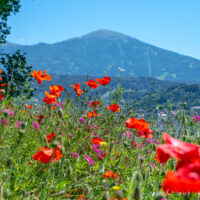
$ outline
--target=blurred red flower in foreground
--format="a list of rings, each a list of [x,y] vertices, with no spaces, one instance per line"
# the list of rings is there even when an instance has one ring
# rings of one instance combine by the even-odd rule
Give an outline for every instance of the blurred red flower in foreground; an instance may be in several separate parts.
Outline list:
[[[51,133],[46,135],[46,138],[49,144],[51,141],[51,140],[55,138],[55,133],[53,132]]]
[[[101,85],[105,85],[109,84],[109,83],[111,80],[111,78],[106,76],[107,77],[105,77],[102,79],[96,79],[97,82]]]
[[[187,143],[181,141],[177,139],[172,137],[166,133],[164,133],[162,137],[166,144],[159,145],[157,148],[157,153],[156,160],[157,160],[161,163],[166,163],[169,158],[174,158],[179,160],[179,162],[177,166],[178,168],[185,164],[193,160],[198,159],[200,158],[199,153],[199,146],[195,144]]]
[[[80,95],[84,92],[80,89],[80,84],[78,83],[75,85],[71,84],[70,87],[71,85],[74,89],[74,91],[75,91],[77,96],[82,96]]]
[[[63,155],[60,150],[61,149],[61,145],[59,146],[55,149],[51,149],[47,147],[45,147],[39,148],[39,152],[33,155],[33,159],[37,161],[39,161],[43,163],[47,163],[51,162],[49,161],[54,162],[60,159]]]
[[[83,82],[90,87],[94,88],[95,89],[100,85],[98,84],[93,80],[91,78],[88,83],[85,81]]]
[[[170,193],[174,192],[189,193],[193,192],[194,193],[199,193],[200,191],[200,163],[192,163],[178,169],[176,172],[168,171],[165,178],[163,182],[163,188],[165,192]]]
[[[100,105],[100,102],[95,100],[96,101],[91,102],[90,107],[92,108],[97,106]]]

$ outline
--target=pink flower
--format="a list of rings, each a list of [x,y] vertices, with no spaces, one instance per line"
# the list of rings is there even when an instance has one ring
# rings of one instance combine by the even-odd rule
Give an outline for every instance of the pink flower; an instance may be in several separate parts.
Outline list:
[[[1,120],[1,123],[4,125],[8,125],[9,124],[7,120],[5,118]]]
[[[85,122],[85,119],[81,117],[79,119],[80,122]]]
[[[7,113],[8,115],[13,117],[14,116],[14,112],[11,110],[7,109],[3,109],[2,112],[3,113]]]
[[[86,155],[85,156],[85,157],[87,160],[89,164],[94,166],[95,163],[94,162],[91,158],[90,156]]]
[[[39,130],[39,124],[33,121],[33,126],[35,130]]]
[[[71,152],[71,157],[73,158],[77,157],[78,158],[81,156],[79,154],[75,152]]]
[[[16,121],[15,127],[17,128],[21,128],[21,121]]]

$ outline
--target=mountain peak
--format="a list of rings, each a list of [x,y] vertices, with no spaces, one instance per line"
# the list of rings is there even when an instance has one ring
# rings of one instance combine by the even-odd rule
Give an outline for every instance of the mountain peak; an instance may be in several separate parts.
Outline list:
[[[101,29],[94,31],[87,34],[83,36],[82,37],[82,38],[89,39],[113,39],[111,40],[116,39],[120,39],[125,37],[129,37],[127,36],[126,36],[120,33],[113,31],[104,29]]]

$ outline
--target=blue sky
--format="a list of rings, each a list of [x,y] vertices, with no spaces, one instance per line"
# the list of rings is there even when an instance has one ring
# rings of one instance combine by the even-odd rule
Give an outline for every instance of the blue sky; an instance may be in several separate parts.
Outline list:
[[[116,31],[125,34],[156,46],[200,59],[200,0],[21,0],[22,7],[19,13],[10,17],[8,23],[11,27],[11,35],[8,36],[8,41],[20,44],[35,44],[41,42],[52,43],[83,35],[98,29],[106,29]]]

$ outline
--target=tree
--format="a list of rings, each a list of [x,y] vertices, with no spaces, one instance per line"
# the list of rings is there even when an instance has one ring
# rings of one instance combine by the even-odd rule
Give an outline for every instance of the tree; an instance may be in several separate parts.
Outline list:
[[[10,16],[12,13],[15,14],[19,11],[20,7],[20,0],[0,0],[0,44],[5,43],[6,36],[9,34],[10,34],[10,28],[11,27],[7,26],[7,22],[8,16]]]
[[[31,82],[33,79],[32,75],[31,77],[32,66],[28,66],[26,62],[25,54],[23,54],[18,50],[17,52],[11,55],[5,54],[2,55],[0,62],[4,67],[6,69],[6,73],[4,70],[1,75],[2,79],[2,83],[6,83],[5,87],[6,93],[6,97],[10,98],[11,97],[17,97],[26,95],[28,99],[33,96],[34,89],[31,89]]]

